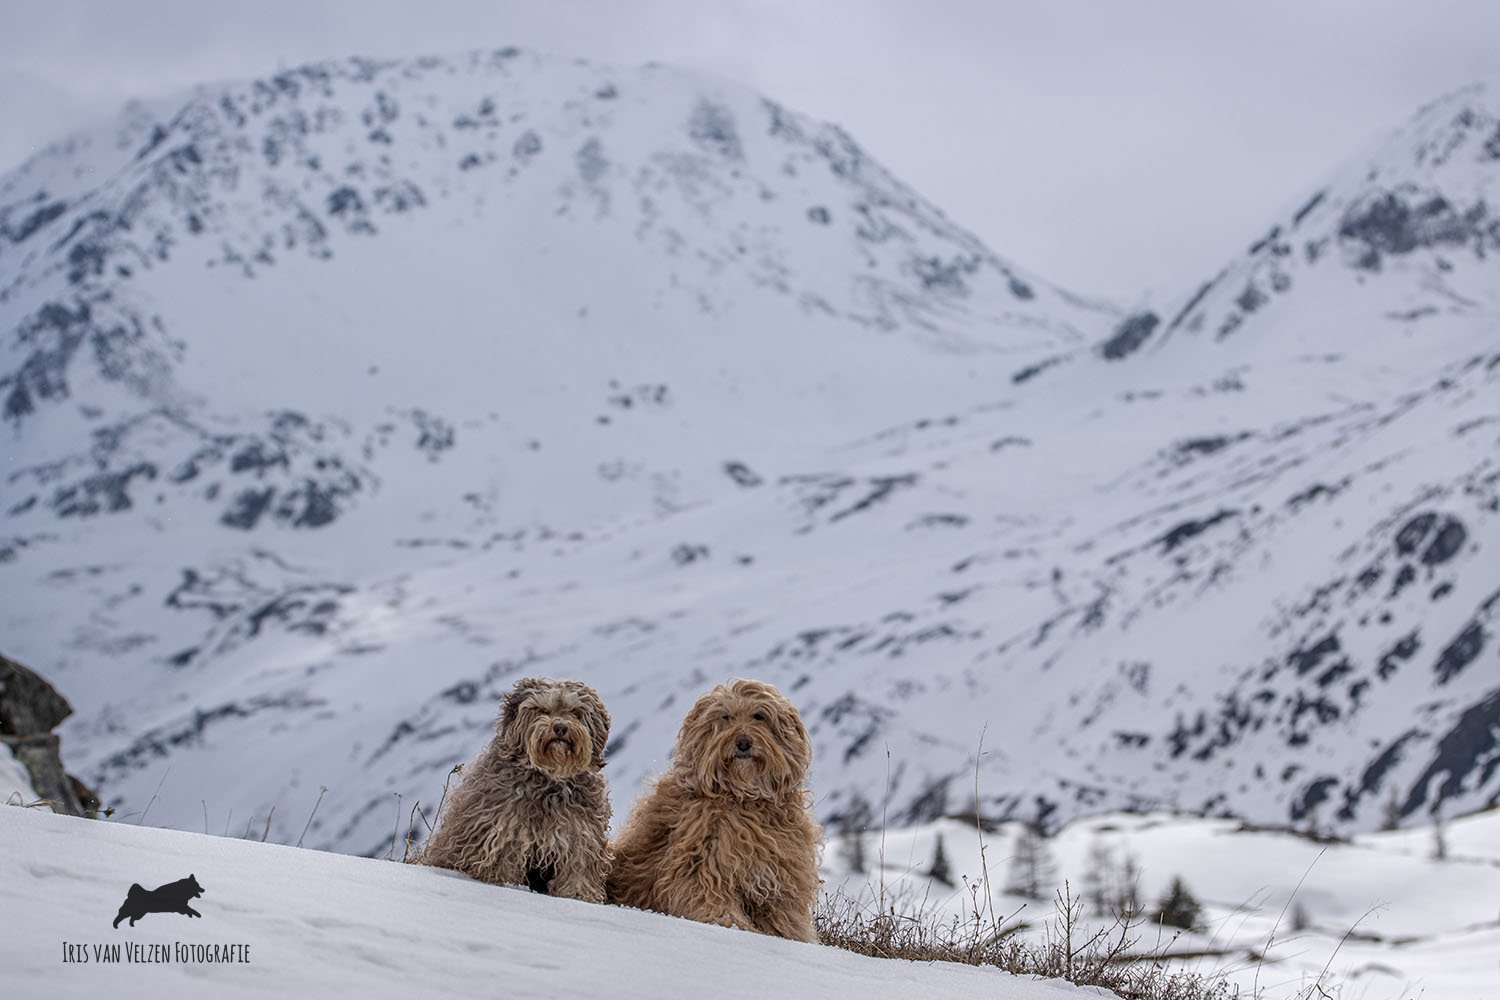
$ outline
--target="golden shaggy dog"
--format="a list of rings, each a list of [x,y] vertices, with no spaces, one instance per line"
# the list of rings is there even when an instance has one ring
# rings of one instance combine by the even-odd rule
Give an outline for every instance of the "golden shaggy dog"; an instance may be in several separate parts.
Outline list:
[[[819,887],[816,859],[822,831],[809,812],[804,778],[812,760],[808,733],[795,707],[770,684],[736,679],[708,691],[689,711],[678,734],[672,767],[637,800],[613,847],[616,856],[608,878],[608,896],[611,902],[802,941],[817,942],[812,913]]]
[[[607,834],[610,810],[602,768],[611,719],[595,690],[576,680],[521,679],[504,699],[495,737],[466,768],[418,862],[458,870],[482,881],[497,884],[524,884],[539,892],[603,903],[609,857]]]

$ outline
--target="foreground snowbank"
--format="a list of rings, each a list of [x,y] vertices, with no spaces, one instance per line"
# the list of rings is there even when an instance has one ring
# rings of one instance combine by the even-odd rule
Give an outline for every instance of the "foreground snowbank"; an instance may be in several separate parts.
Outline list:
[[[0,808],[0,881],[5,919],[0,935],[0,961],[6,997],[281,996],[439,997],[449,996],[665,998],[706,996],[902,1000],[923,996],[993,1000],[1049,1000],[1098,995],[1061,982],[1022,980],[993,969],[887,961],[629,910],[585,904],[483,885],[448,872],[261,843],[62,817],[36,809]],[[172,913],[146,915],[135,928],[110,926],[132,882],[151,888],[195,875],[205,894],[192,902],[201,920]],[[200,962],[213,951],[176,945],[235,945],[228,962]],[[121,944],[119,963],[106,963],[96,946]]]

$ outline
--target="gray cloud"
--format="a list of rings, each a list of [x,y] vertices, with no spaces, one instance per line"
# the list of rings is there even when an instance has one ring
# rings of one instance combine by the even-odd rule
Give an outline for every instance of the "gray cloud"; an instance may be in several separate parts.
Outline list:
[[[1500,37],[1500,5],[1488,0],[1259,0],[1254,4],[1191,0],[1038,0],[1026,3],[991,0],[714,0],[548,0],[542,3],[451,0],[441,3],[264,1],[234,6],[177,0],[9,4],[0,19],[0,163],[16,163],[59,135],[113,113],[127,98],[164,96],[201,81],[258,75],[304,61],[353,54],[396,56],[513,44],[629,64],[655,59],[736,78],[810,113],[839,122],[898,174],[1014,261],[1075,290],[1133,298],[1148,288],[1173,292],[1218,267],[1329,171],[1438,94],[1493,73],[1493,40]]]

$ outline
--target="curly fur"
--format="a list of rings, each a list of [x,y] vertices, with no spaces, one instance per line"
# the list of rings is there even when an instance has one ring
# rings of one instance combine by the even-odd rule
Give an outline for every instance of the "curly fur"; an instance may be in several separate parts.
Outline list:
[[[595,690],[579,681],[529,678],[519,681],[504,699],[494,738],[465,769],[419,859],[422,864],[459,870],[481,881],[497,884],[527,884],[540,892],[602,903],[610,856],[606,839],[610,810],[602,768],[611,719]]]
[[[812,913],[819,887],[817,860],[822,831],[809,812],[805,777],[812,761],[808,733],[795,707],[770,684],[737,679],[708,691],[689,711],[678,734],[672,768],[637,800],[613,847],[615,856],[606,887],[611,902],[802,941],[816,942]]]

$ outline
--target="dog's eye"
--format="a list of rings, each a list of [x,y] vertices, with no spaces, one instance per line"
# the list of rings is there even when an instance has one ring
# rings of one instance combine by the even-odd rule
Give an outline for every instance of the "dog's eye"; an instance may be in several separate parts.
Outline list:
[[[753,716],[754,721],[762,722],[766,721],[767,717],[765,713],[760,711],[756,711]]]
[[[731,715],[726,712],[721,715],[720,720],[726,722],[731,720]]]

